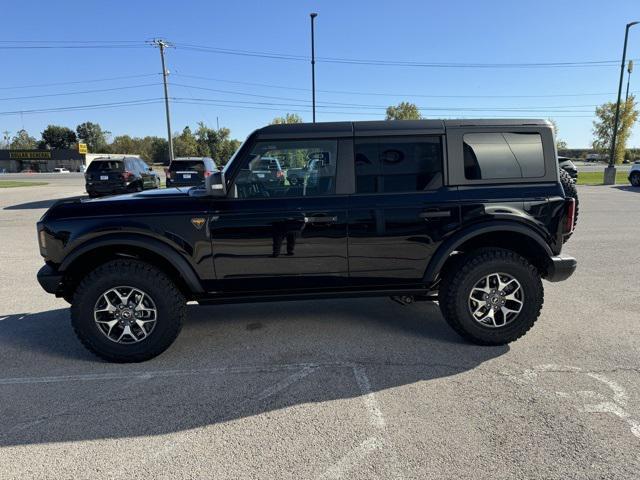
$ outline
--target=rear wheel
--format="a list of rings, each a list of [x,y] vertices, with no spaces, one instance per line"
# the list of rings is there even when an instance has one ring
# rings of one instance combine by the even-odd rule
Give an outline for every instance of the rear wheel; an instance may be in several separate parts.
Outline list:
[[[98,356],[112,362],[140,362],[157,356],[171,345],[180,331],[185,314],[185,298],[165,273],[146,263],[136,260],[124,260],[111,261],[95,269],[81,281],[72,298],[71,317],[73,327],[76,334],[85,347]]]
[[[449,270],[443,277],[439,291],[439,301],[441,310],[446,321],[462,337],[474,343],[482,345],[500,345],[509,343],[523,336],[533,325],[540,314],[543,302],[543,289],[540,276],[536,268],[521,256],[510,250],[484,248],[466,255],[459,268]]]
[[[633,172],[630,176],[630,181],[631,185],[636,187],[640,187],[640,172]]]
[[[577,223],[579,211],[579,201],[577,189],[575,181],[571,177],[567,172],[560,168],[559,173],[559,177],[566,197],[574,198],[575,202],[574,228]],[[572,233],[570,233],[564,236],[564,243],[571,237]]]

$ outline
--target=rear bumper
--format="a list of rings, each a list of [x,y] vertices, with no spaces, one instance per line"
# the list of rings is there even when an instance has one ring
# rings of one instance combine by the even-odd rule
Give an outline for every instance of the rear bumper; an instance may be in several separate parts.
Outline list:
[[[37,279],[43,289],[48,293],[52,294],[56,294],[62,291],[62,280],[63,276],[55,269],[49,265],[45,265],[37,272]]]
[[[547,272],[545,279],[551,282],[556,282],[565,280],[571,276],[575,271],[577,266],[577,262],[575,258],[568,256],[562,256],[551,257],[551,264]]]

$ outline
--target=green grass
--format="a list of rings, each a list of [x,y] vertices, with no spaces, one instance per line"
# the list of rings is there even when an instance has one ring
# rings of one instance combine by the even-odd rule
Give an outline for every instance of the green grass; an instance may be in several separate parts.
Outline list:
[[[45,182],[23,181],[4,180],[0,180],[0,188],[11,188],[18,187],[39,186],[46,185],[49,183]]]
[[[577,185],[602,185],[603,181],[604,173],[602,172],[579,172]],[[628,177],[629,173],[625,172],[617,171],[616,174],[616,184],[624,184],[628,183]]]

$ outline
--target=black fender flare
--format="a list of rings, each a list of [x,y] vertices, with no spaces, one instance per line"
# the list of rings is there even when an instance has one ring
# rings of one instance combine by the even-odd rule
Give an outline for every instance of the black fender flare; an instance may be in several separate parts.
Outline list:
[[[438,274],[451,254],[461,245],[472,238],[488,233],[497,232],[511,232],[525,235],[532,240],[543,249],[549,258],[553,257],[553,252],[543,237],[532,228],[515,222],[504,221],[494,222],[487,224],[480,223],[469,227],[457,233],[442,243],[431,258],[424,275],[423,280],[425,283],[429,284],[435,281]]]
[[[169,245],[157,239],[144,235],[123,233],[121,234],[108,234],[94,239],[88,240],[77,247],[65,257],[58,270],[62,273],[76,260],[82,255],[95,249],[112,245],[126,245],[144,249],[161,256],[169,262],[179,273],[186,284],[193,293],[204,293],[204,290],[195,272],[187,260],[175,249]]]

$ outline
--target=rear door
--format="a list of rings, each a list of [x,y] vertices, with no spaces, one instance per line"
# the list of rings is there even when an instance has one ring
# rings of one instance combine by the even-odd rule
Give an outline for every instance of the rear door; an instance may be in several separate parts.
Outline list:
[[[275,292],[330,288],[346,285],[348,277],[347,250],[347,207],[348,195],[336,188],[336,176],[338,157],[338,141],[334,137],[310,140],[259,140],[247,146],[233,162],[239,162],[240,168],[233,175],[228,198],[214,200],[209,224],[218,288],[228,292]],[[252,170],[251,165],[260,161],[262,157],[271,158],[275,155],[287,159],[290,166],[304,165],[308,155],[324,151],[329,159],[321,172],[318,184],[312,187],[275,183],[259,170]]]
[[[363,287],[370,286],[384,287],[420,284],[430,259],[444,238],[459,226],[459,208],[457,204],[457,190],[444,185],[443,139],[442,135],[359,136],[356,129],[355,146],[355,194],[351,196],[349,206],[349,247],[350,285]]]

